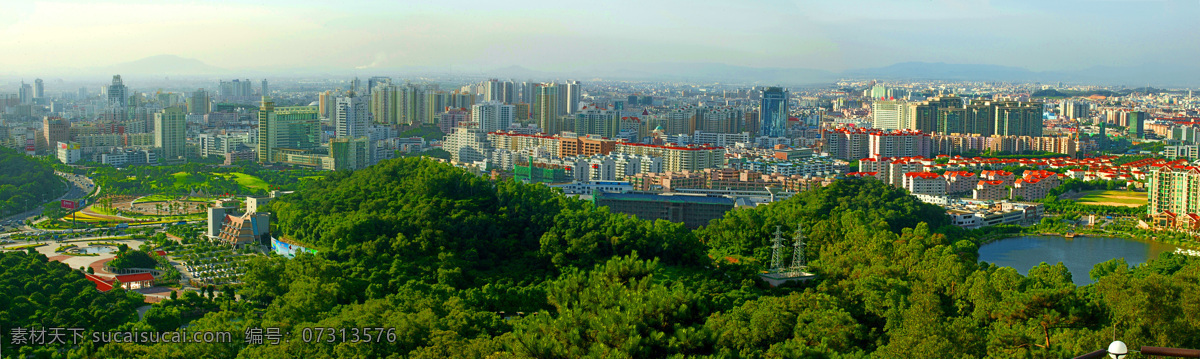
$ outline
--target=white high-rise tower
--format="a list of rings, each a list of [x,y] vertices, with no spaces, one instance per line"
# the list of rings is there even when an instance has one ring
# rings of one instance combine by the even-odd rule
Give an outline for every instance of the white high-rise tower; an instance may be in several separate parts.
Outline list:
[[[357,96],[354,92],[350,92],[349,96],[336,98],[336,113],[334,118],[335,136],[338,138],[355,138],[369,136],[368,129],[369,104],[365,97]]]
[[[472,122],[478,123],[479,128],[485,132],[492,132],[507,129],[511,124],[515,118],[515,106],[504,104],[498,101],[488,101],[472,106],[471,112]]]

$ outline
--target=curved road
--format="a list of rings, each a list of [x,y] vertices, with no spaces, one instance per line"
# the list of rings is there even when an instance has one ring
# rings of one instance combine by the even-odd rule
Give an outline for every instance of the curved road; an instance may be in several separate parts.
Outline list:
[[[91,193],[94,183],[85,176],[77,175],[55,171],[55,174],[61,177],[65,183],[69,186],[68,191],[61,196],[47,203],[59,202],[61,200],[73,200],[77,201]],[[0,220],[0,224],[10,227],[15,224],[19,224],[23,225],[24,221],[31,220],[40,216],[43,210],[44,203],[28,211],[9,216]]]

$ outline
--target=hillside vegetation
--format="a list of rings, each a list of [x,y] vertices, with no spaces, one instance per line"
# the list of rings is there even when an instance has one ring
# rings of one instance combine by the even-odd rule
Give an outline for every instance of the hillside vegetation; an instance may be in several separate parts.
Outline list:
[[[66,189],[65,184],[54,173],[53,169],[49,163],[40,161],[7,148],[0,148],[0,218],[40,206],[43,202],[59,197]]]
[[[177,343],[151,344],[110,344],[88,350],[94,357],[397,358],[600,358],[712,357],[717,358],[983,358],[1071,357],[1107,346],[1114,333],[1131,346],[1200,347],[1200,305],[1200,261],[1170,254],[1133,269],[1118,259],[1098,265],[1089,273],[1070,273],[1060,264],[1042,264],[1025,274],[979,262],[975,234],[952,227],[942,211],[875,180],[846,180],[765,206],[736,210],[694,232],[677,223],[641,221],[563,196],[545,186],[489,181],[432,160],[398,159],[359,171],[335,173],[269,205],[278,218],[275,233],[319,248],[318,256],[254,258],[236,291],[242,300],[188,298],[155,305],[146,321],[127,324],[135,328],[167,328],[187,322],[189,331],[218,330],[244,334],[248,328],[278,328],[291,339],[275,345]],[[757,276],[771,257],[765,243],[777,225],[788,235],[802,225],[810,241],[805,253],[818,279],[805,285],[766,286]],[[323,328],[394,328],[393,342],[305,341],[298,334]],[[1072,283],[1071,275],[1090,275],[1097,283],[1079,288]]]

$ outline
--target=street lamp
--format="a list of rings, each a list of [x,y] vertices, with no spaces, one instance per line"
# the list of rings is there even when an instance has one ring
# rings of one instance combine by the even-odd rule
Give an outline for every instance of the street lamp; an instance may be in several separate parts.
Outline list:
[[[1124,359],[1128,354],[1128,349],[1126,344],[1121,341],[1113,341],[1108,347],[1107,351],[1110,358],[1115,359]]]
[[[1141,346],[1138,351],[1144,355],[1148,355],[1189,358],[1200,358],[1200,350],[1194,349]],[[1114,341],[1108,346],[1107,350],[1103,349],[1092,352],[1074,358],[1077,359],[1101,359],[1106,354],[1113,359],[1125,359],[1129,352],[1127,345],[1121,341]]]

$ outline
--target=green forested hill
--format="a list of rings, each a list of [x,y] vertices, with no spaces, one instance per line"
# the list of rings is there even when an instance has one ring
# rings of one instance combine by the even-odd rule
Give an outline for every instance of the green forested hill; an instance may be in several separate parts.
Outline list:
[[[270,205],[278,217],[276,232],[322,248],[318,256],[255,258],[236,291],[244,299],[235,304],[219,298],[206,307],[195,297],[156,307],[148,322],[127,325],[157,329],[185,320],[191,331],[222,330],[240,335],[248,328],[278,328],[292,339],[275,345],[220,344],[110,344],[88,351],[96,357],[401,358],[487,357],[491,358],[676,357],[751,358],[1021,358],[1068,357],[1103,348],[1116,336],[1132,346],[1200,347],[1200,262],[1170,253],[1132,270],[1118,259],[1097,266],[1090,274],[1097,284],[1077,288],[1063,265],[1041,265],[1027,274],[977,262],[977,244],[963,231],[948,229],[944,213],[875,180],[848,180],[769,205],[733,211],[704,228],[692,232],[677,224],[641,221],[556,194],[543,186],[487,181],[435,161],[402,158],[351,173],[336,173]],[[790,234],[797,224],[806,227],[811,243],[806,252],[818,280],[803,286],[767,287],[756,276],[770,257],[763,247],[777,224]],[[391,343],[307,342],[299,335],[325,328],[394,328]],[[176,312],[207,313],[197,319],[168,315]]]
[[[525,185],[509,181],[495,183],[435,161],[411,158],[385,162],[359,171],[334,174],[302,191],[270,203],[278,219],[275,228],[281,234],[331,253],[332,259],[357,263],[368,293],[386,293],[397,289],[396,277],[414,277],[455,287],[481,285],[501,277],[519,282],[541,281],[566,266],[588,267],[615,255],[625,255],[636,251],[648,258],[657,258],[674,265],[701,265],[705,262],[703,245],[681,225],[664,221],[646,222],[596,208],[589,203],[565,197],[542,185]]]
[[[11,329],[16,328],[81,328],[94,331],[112,330],[123,324],[138,319],[136,308],[144,304],[140,294],[118,289],[102,293],[81,273],[59,262],[49,262],[45,255],[22,252],[0,252],[0,300],[0,328],[3,328],[4,352],[5,358],[18,352],[11,343]],[[78,348],[55,346],[25,346],[25,353],[39,353],[47,356],[58,351]]]
[[[0,217],[11,215],[40,205],[46,200],[52,199],[62,195],[65,190],[65,186],[59,178],[55,175],[51,166],[7,148],[0,148]]]

